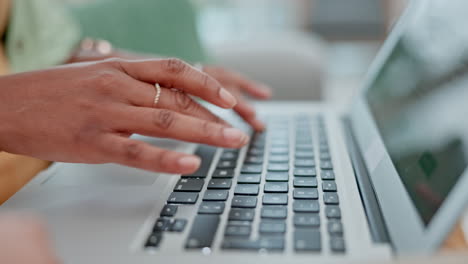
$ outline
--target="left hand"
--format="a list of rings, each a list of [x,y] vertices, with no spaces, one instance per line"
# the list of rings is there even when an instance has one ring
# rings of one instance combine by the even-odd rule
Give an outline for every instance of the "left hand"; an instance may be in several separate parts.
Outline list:
[[[215,79],[225,88],[231,92],[237,99],[237,104],[233,109],[234,111],[257,131],[263,130],[265,126],[263,122],[258,119],[254,108],[247,100],[244,95],[245,94],[257,99],[269,99],[271,96],[271,89],[265,85],[248,79],[237,72],[230,71],[218,66],[203,66],[202,70]]]
[[[272,93],[270,88],[267,86],[249,79],[237,72],[231,71],[219,66],[204,66],[199,70],[201,70],[215,79],[225,88],[237,98],[237,104],[233,109],[234,111],[257,131],[263,130],[265,126],[256,116],[255,108],[249,103],[245,97],[247,95],[257,99],[265,100],[270,98]],[[120,50],[115,50],[109,54],[103,55],[95,51],[81,50],[77,50],[68,61],[68,63],[91,61],[101,60],[114,57],[132,60],[138,60],[158,57],[158,56],[146,54],[141,54]]]

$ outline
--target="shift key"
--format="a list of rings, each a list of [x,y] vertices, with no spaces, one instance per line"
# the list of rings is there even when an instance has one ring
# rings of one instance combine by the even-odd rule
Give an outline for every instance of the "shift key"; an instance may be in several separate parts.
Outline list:
[[[207,247],[211,247],[213,241],[219,224],[220,219],[218,215],[204,215],[200,214],[196,216],[192,225],[190,233],[187,239],[185,247],[191,249],[199,249]]]

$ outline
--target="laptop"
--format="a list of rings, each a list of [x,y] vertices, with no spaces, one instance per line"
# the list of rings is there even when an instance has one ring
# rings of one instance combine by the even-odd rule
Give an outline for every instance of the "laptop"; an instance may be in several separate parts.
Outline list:
[[[266,132],[252,134],[251,142],[243,149],[225,149],[176,141],[136,136],[146,142],[177,151],[194,152],[203,159],[200,169],[191,175],[159,174],[112,164],[93,165],[57,163],[36,177],[1,207],[1,211],[11,210],[32,212],[44,218],[52,234],[58,254],[68,263],[266,263],[335,262],[391,259],[400,255],[429,254],[437,250],[461,214],[468,200],[467,144],[468,136],[467,108],[468,90],[468,34],[466,30],[468,3],[463,0],[413,1],[382,48],[370,70],[365,83],[348,111],[339,111],[337,106],[310,102],[267,102],[256,105],[267,124]]]

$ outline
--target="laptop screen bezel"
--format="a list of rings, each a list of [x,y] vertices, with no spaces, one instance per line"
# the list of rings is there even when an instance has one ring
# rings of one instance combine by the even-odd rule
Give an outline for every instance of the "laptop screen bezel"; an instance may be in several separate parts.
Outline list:
[[[361,151],[375,191],[394,248],[398,254],[430,253],[438,248],[447,236],[463,212],[468,200],[468,170],[465,171],[427,226],[423,222],[400,177],[386,149],[366,100],[366,93],[371,87],[378,74],[404,32],[408,23],[420,12],[424,12],[427,1],[411,1],[397,24],[385,42],[371,66],[363,86],[351,108],[350,115],[351,127],[356,138],[357,144]]]

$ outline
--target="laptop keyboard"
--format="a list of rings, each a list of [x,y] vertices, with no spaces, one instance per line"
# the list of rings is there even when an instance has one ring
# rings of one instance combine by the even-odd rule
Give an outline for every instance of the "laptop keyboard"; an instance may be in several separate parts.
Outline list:
[[[328,244],[331,252],[344,253],[346,248],[343,236],[343,226],[341,222],[340,199],[336,182],[323,118],[300,115],[293,118],[284,117],[268,118],[267,128],[266,132],[254,134],[244,157],[240,160],[241,151],[236,149],[222,149],[218,159],[214,160],[217,148],[202,145],[198,146],[195,154],[202,157],[202,164],[195,174],[181,176],[156,222],[152,231],[145,244],[146,248],[159,248],[166,232],[181,232],[189,226],[188,219],[177,218],[177,211],[180,206],[198,206],[196,215],[191,220],[190,229],[183,245],[187,250],[196,249],[212,248],[217,233],[222,232],[221,250],[252,250],[283,251],[288,243],[292,243],[293,250],[304,252],[322,252],[324,240],[321,230],[328,232]],[[216,162],[215,169],[210,173],[211,162]],[[223,214],[227,214],[227,221],[220,221]],[[320,229],[320,225],[326,225],[326,229]],[[292,236],[286,236],[287,232],[292,232]],[[294,241],[287,241],[291,237]]]

